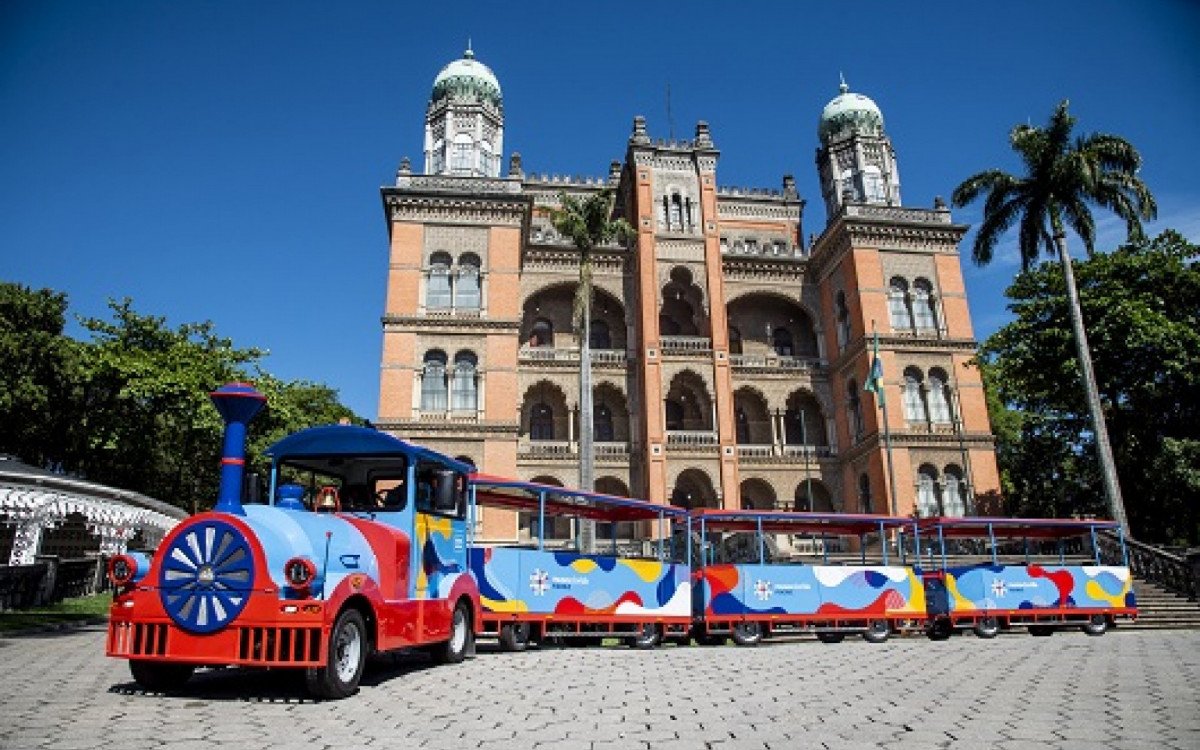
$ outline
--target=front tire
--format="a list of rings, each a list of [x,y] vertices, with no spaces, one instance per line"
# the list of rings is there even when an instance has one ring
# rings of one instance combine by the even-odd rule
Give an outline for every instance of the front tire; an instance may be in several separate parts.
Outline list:
[[[974,625],[973,632],[978,638],[985,639],[993,639],[1000,633],[1000,625],[998,619],[994,617],[985,617]]]
[[[466,602],[459,602],[453,611],[450,635],[447,641],[434,647],[432,654],[435,662],[442,664],[456,664],[462,662],[470,649],[473,637],[471,625],[471,617]]]
[[[193,674],[195,667],[189,664],[136,660],[130,660],[129,666],[132,677],[142,688],[152,692],[171,693],[178,691],[184,686]]]
[[[306,685],[309,692],[315,697],[327,699],[340,699],[350,696],[357,691],[365,666],[369,643],[364,618],[357,609],[346,609],[338,617],[330,633],[325,666],[306,669]]]
[[[499,643],[502,650],[509,652],[522,652],[528,648],[530,641],[530,624],[526,621],[501,624],[499,636]]]
[[[1104,635],[1108,629],[1109,623],[1106,617],[1100,614],[1091,616],[1087,623],[1081,626],[1081,630],[1085,633],[1090,636],[1096,637]]]
[[[863,639],[870,643],[883,643],[888,640],[890,633],[890,628],[887,620],[875,620],[870,622],[866,631],[862,633]]]
[[[732,637],[736,645],[741,646],[755,646],[759,644],[763,637],[762,624],[755,622],[739,622],[734,625],[732,633]]]

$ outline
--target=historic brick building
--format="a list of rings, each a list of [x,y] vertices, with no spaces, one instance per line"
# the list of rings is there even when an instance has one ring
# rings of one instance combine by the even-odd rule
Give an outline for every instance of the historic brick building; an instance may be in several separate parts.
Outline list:
[[[957,247],[967,227],[953,223],[947,207],[902,208],[896,156],[874,101],[843,88],[821,114],[816,160],[829,220],[817,238],[805,241],[802,200],[790,175],[779,190],[722,188],[717,181],[718,150],[704,121],[687,142],[653,140],[642,117],[635,117],[625,156],[602,178],[580,181],[524,174],[516,154],[502,175],[503,105],[499,81],[469,50],[437,75],[425,118],[424,174],[414,173],[407,159],[382,195],[390,242],[378,426],[474,463],[490,473],[574,486],[578,475],[578,345],[571,326],[572,299],[578,276],[577,252],[551,227],[549,212],[563,196],[614,188],[617,212],[636,228],[636,241],[597,253],[591,342],[594,375],[596,490],[685,505],[934,514],[971,512],[977,497],[999,490],[993,445],[979,373],[966,364],[976,352]],[[890,480],[881,413],[874,394],[864,390],[872,362],[872,330],[878,330],[895,482]],[[485,538],[518,541],[529,531],[511,514],[496,512],[482,523]]]

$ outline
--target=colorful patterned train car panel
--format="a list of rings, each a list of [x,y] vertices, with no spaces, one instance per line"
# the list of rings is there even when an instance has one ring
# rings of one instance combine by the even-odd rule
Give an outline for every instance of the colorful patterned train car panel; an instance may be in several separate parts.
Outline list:
[[[900,566],[875,566],[741,565],[724,564],[707,566],[700,572],[702,592],[698,599],[708,620],[759,618],[831,620],[894,618],[923,618],[925,614],[924,588],[909,567]]]
[[[636,622],[669,618],[691,619],[691,590],[688,565],[642,559],[510,548],[473,548],[470,553],[471,570],[478,582],[484,612],[535,616],[539,619],[552,619],[601,622]]]
[[[1134,610],[1136,606],[1129,568],[1119,566],[1083,566],[1001,565],[986,564],[949,568],[944,572],[950,612],[955,615],[1003,612],[1081,610]]]
[[[415,521],[416,535],[419,551],[414,599],[446,599],[450,597],[461,577],[466,575],[467,545],[465,523],[455,522],[450,518],[425,513],[417,513]]]

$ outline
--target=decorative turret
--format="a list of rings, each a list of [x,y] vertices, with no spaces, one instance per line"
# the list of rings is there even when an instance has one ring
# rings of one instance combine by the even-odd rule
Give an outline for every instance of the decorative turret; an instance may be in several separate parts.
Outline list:
[[[499,177],[503,150],[503,100],[499,81],[489,67],[476,59],[469,42],[463,57],[445,66],[435,78],[426,117],[425,150],[425,170],[427,174]]]
[[[245,515],[241,500],[242,481],[244,472],[246,432],[248,425],[264,406],[267,398],[248,383],[230,383],[211,393],[210,397],[226,424],[221,464],[220,490],[214,511],[240,515]]]
[[[845,203],[867,203],[900,206],[900,183],[894,150],[885,131],[882,113],[874,101],[864,95],[851,92],[843,77],[839,89],[839,94],[825,106],[819,121],[818,132],[820,143],[816,159],[829,221],[833,220]]]

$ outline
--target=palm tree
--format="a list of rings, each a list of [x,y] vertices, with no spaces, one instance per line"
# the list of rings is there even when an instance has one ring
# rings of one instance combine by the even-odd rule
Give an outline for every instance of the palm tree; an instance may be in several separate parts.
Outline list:
[[[1125,222],[1129,242],[1143,238],[1142,219],[1151,220],[1157,216],[1156,201],[1137,174],[1142,162],[1139,152],[1123,138],[1105,133],[1071,138],[1075,119],[1068,114],[1068,100],[1061,101],[1045,128],[1019,124],[1010,132],[1010,144],[1024,162],[1027,174],[1021,178],[993,168],[969,177],[953,190],[952,203],[961,208],[988,190],[983,218],[974,242],[973,259],[979,266],[991,262],[997,241],[1016,224],[1023,271],[1036,261],[1042,248],[1051,256],[1057,255],[1063,269],[1074,336],[1110,510],[1127,535],[1129,530],[1097,388],[1065,234],[1067,226],[1081,238],[1089,255],[1094,254],[1095,226],[1089,203],[1110,210]]]
[[[579,281],[573,305],[573,321],[580,344],[580,444],[579,487],[590,492],[594,487],[593,404],[590,345],[593,260],[592,256],[595,249],[615,241],[623,241],[633,234],[633,228],[623,219],[612,219],[615,200],[612,189],[606,188],[586,197],[560,195],[560,206],[551,212],[551,221],[557,231],[572,242],[579,254]],[[594,527],[592,522],[583,522],[581,529],[581,551],[592,552],[594,540]]]

